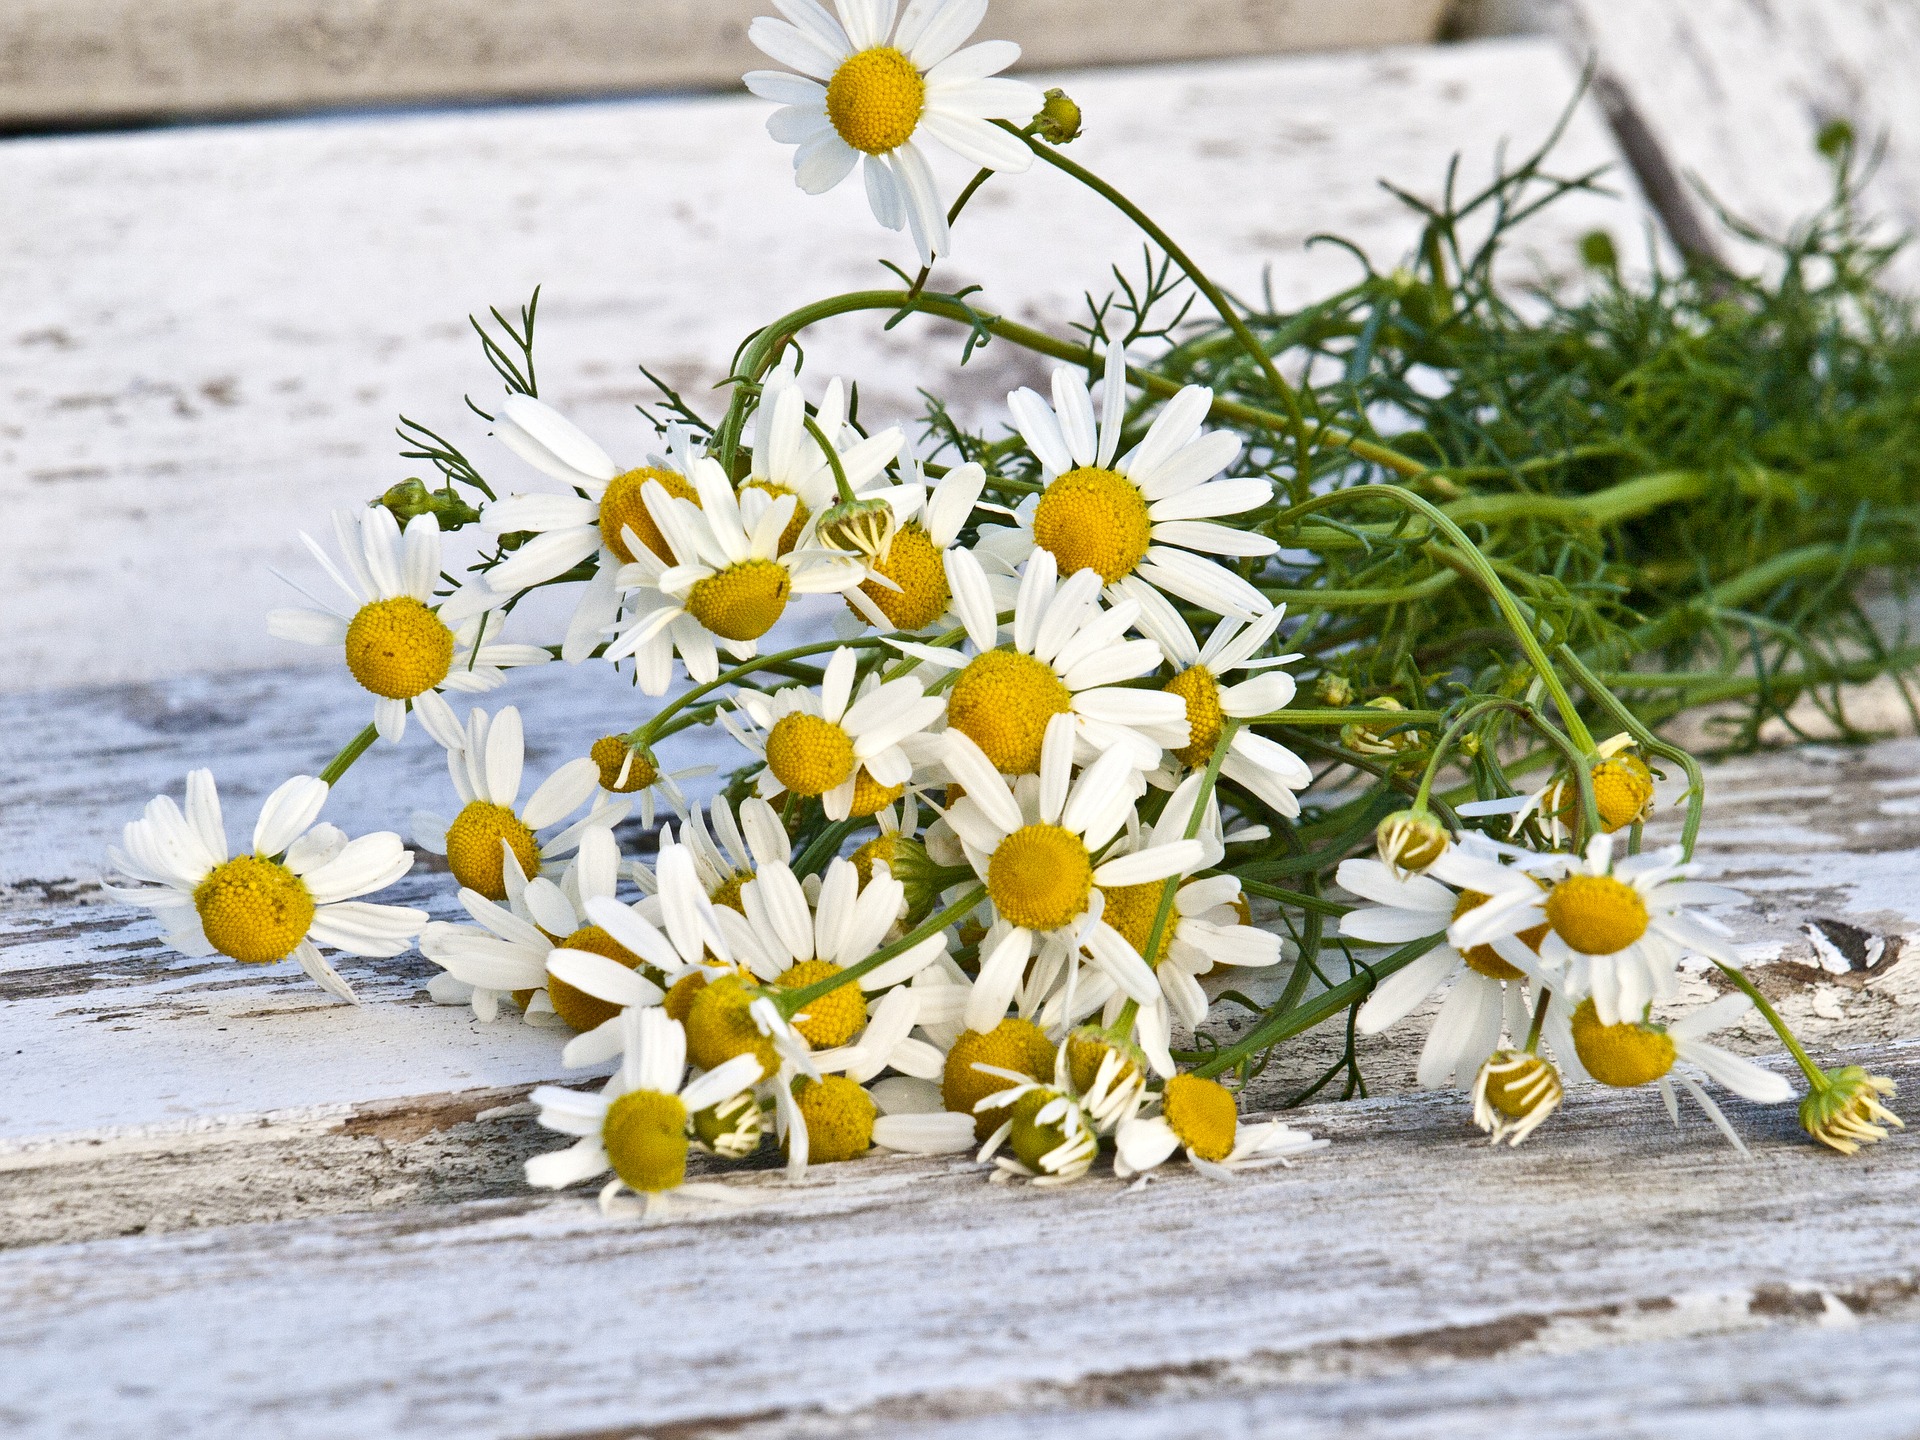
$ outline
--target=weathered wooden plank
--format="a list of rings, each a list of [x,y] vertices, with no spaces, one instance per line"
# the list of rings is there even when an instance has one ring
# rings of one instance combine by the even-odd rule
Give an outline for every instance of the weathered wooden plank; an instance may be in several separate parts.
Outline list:
[[[22,141],[1,145],[0,314],[0,506],[10,518],[2,689],[145,680],[177,673],[306,663],[308,655],[266,636],[262,613],[288,596],[266,567],[305,573],[296,532],[404,477],[391,431],[396,410],[443,428],[511,487],[535,478],[496,450],[458,398],[493,386],[463,316],[490,303],[513,306],[544,280],[541,391],[620,452],[641,445],[632,403],[652,398],[635,361],[704,398],[744,334],[800,302],[889,281],[872,257],[912,263],[907,246],[874,225],[857,186],[814,200],[792,186],[788,153],[766,140],[762,102],[716,98]],[[1303,242],[1317,231],[1344,232],[1391,266],[1415,233],[1377,175],[1432,194],[1456,151],[1467,182],[1485,174],[1501,138],[1523,147],[1544,136],[1574,89],[1575,75],[1550,41],[1527,41],[1070,76],[1090,126],[1074,153],[1140,198],[1230,287],[1257,294],[1267,265],[1279,304],[1297,303],[1353,277],[1351,257]],[[1061,329],[1082,312],[1084,290],[1108,291],[1110,262],[1137,265],[1139,246],[1115,212],[1046,168],[986,186],[938,284],[984,283],[980,304]],[[820,330],[810,363],[858,377],[868,417],[917,417],[923,384],[979,416],[1041,370],[1005,345],[992,345],[958,376],[959,336],[916,321],[884,334],[877,319],[856,316]],[[1605,224],[1636,254],[1644,212],[1595,198],[1549,210],[1518,262],[1571,269],[1577,236]],[[1602,120],[1590,107],[1574,117],[1561,161],[1571,171],[1615,158]],[[180,556],[192,555],[199,584],[181,584]]]
[[[326,105],[455,98],[484,99],[706,86],[737,87],[740,74],[765,62],[745,37],[752,17],[773,11],[767,0],[492,0],[389,0],[381,4],[256,0],[238,7],[215,0],[175,0],[161,9],[124,0],[16,0],[0,16],[0,125],[61,124],[130,116],[287,111]],[[1446,0],[1290,0],[1251,6],[1240,0],[1190,0],[1173,10],[1136,0],[997,0],[986,33],[1021,43],[1026,65],[1082,65],[1418,43],[1434,38]]]
[[[1849,1162],[1794,1139],[1791,1111],[1733,1107],[1756,1150],[1738,1161],[1695,1114],[1675,1133],[1648,1092],[1583,1096],[1521,1151],[1492,1150],[1466,1129],[1457,1097],[1406,1097],[1312,1110],[1301,1118],[1336,1143],[1292,1168],[1223,1186],[1177,1171],[1135,1192],[1103,1179],[1053,1193],[989,1185],[971,1163],[898,1159],[837,1167],[796,1188],[769,1174],[736,1181],[756,1202],[745,1211],[659,1229],[603,1221],[588,1198],[529,1199],[23,1250],[0,1256],[0,1334],[10,1422],[25,1434],[178,1433],[632,1435],[1261,1433],[1298,1411],[1301,1433],[1441,1434],[1517,1425],[1544,1433],[1697,1434],[1777,1399],[1853,1433],[1879,1435],[1915,1392],[1898,1347],[1912,1337],[1916,1271],[1905,1194],[1920,1173],[1920,1150],[1896,1142]],[[1906,1044],[1860,1055],[1910,1086],[1920,1082],[1920,1049]],[[1750,1433],[1792,1433],[1757,1418]]]

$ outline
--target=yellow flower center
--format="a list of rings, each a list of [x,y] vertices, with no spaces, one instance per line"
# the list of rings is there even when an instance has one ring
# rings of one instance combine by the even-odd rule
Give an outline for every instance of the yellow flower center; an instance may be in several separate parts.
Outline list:
[[[1097,467],[1079,467],[1061,474],[1048,486],[1033,515],[1035,544],[1053,553],[1063,576],[1091,568],[1110,584],[1131,573],[1145,555],[1150,542],[1151,523],[1147,503],[1137,486],[1116,471]]]
[[[1592,767],[1591,775],[1597,807],[1604,831],[1611,833],[1646,818],[1652,808],[1653,782],[1650,770],[1638,756],[1630,753],[1620,753]]]
[[[951,605],[951,594],[946,577],[941,553],[919,521],[910,521],[896,533],[886,559],[870,562],[870,569],[899,585],[897,591],[871,581],[862,584],[862,591],[898,631],[917,631],[939,619]]]
[[[781,618],[791,592],[791,577],[786,569],[773,560],[749,559],[728,567],[693,584],[685,607],[709,632],[731,641],[750,641],[764,635]]]
[[[601,787],[613,793],[632,793],[643,790],[656,782],[659,777],[656,763],[646,752],[630,748],[623,738],[609,735],[596,740],[590,749],[590,757],[598,768]]]
[[[1016,925],[1044,932],[1060,928],[1085,911],[1091,887],[1092,860],[1081,838],[1061,826],[1041,822],[1027,825],[1005,837],[989,861],[988,890],[998,915]]]
[[[1482,943],[1464,952],[1462,957],[1470,968],[1481,974],[1497,980],[1514,981],[1525,978],[1523,971],[1501,958],[1490,943]],[[1457,898],[1452,918],[1456,920],[1487,902],[1490,897],[1480,892],[1463,890]],[[1548,927],[1543,924],[1520,932],[1517,937],[1537,953]]]
[[[912,138],[925,106],[926,89],[924,79],[909,57],[893,47],[882,46],[860,51],[843,61],[829,80],[826,99],[827,116],[842,139],[854,149],[870,155],[887,154]]]
[[[876,782],[866,770],[862,769],[856,778],[854,794],[850,804],[850,818],[863,818],[872,815],[901,797],[905,790],[905,785],[883,786]]]
[[[1521,1052],[1496,1052],[1486,1063],[1485,1095],[1490,1105],[1510,1119],[1525,1119],[1542,1104],[1550,1101],[1556,1105],[1562,1089],[1557,1070],[1538,1055]]]
[[[1047,722],[1055,715],[1070,711],[1072,694],[1047,664],[1018,651],[998,649],[979,654],[961,671],[948,696],[948,723],[972,739],[1000,771],[1011,774],[1030,774],[1038,771]]]
[[[1555,884],[1545,903],[1546,918],[1554,931],[1572,950],[1591,955],[1613,954],[1626,948],[1645,934],[1650,920],[1644,901],[1634,888],[1610,876],[1573,875]]]
[[[575,1032],[584,1032],[593,1029],[618,1014],[621,1007],[583,992],[569,983],[549,975],[546,983],[549,999],[555,1012]],[[630,969],[638,969],[656,981],[662,978],[659,971],[622,946],[600,926],[590,924],[577,929],[560,942],[558,947],[598,954]]]
[[[1571,1028],[1576,1052],[1591,1076],[1600,1083],[1619,1088],[1630,1088],[1653,1082],[1668,1073],[1675,1060],[1675,1045],[1662,1027],[1629,1022],[1607,1025],[1601,1023],[1591,998],[1582,1001],[1572,1016]]]
[[[632,563],[636,557],[624,539],[623,530],[630,529],[646,548],[667,565],[677,563],[673,551],[645,505],[643,490],[648,481],[658,482],[671,497],[698,503],[697,491],[690,481],[676,472],[658,467],[645,466],[619,474],[608,482],[600,503],[599,527],[605,547],[623,563]]]
[[[1165,887],[1164,881],[1153,881],[1136,885],[1102,888],[1104,900],[1103,920],[1125,938],[1150,966],[1157,966],[1167,953],[1176,923],[1176,917],[1170,912],[1154,954],[1147,954],[1147,944]]]
[[[1027,1092],[1012,1104],[1012,1126],[1008,1139],[1009,1148],[1018,1159],[1034,1172],[1047,1173],[1042,1161],[1064,1144],[1067,1138],[1064,1118],[1042,1124],[1037,1120],[1038,1113],[1061,1095],[1048,1087]]]
[[[454,649],[454,635],[432,610],[411,596],[374,601],[362,607],[351,620],[345,642],[346,663],[353,677],[371,693],[389,699],[410,699],[434,688],[448,676]]]
[[[847,983],[807,1003],[803,1012],[807,1019],[794,1021],[794,1026],[814,1049],[827,1049],[846,1044],[866,1026],[867,1014],[864,995],[858,983]],[[832,962],[815,959],[797,963],[778,976],[776,983],[785,989],[801,989],[840,974],[844,968]]]
[[[648,1090],[633,1090],[613,1100],[603,1121],[601,1139],[613,1170],[631,1189],[645,1194],[673,1190],[684,1181],[688,1150],[686,1109],[679,1097]]]
[[[806,1123],[808,1134],[808,1159],[811,1164],[836,1163],[857,1158],[870,1148],[877,1107],[863,1087],[842,1075],[828,1075],[817,1081],[803,1076],[795,1081],[793,1095],[797,1106]]]
[[[1026,1020],[1007,1018],[989,1032],[963,1031],[949,1050],[942,1077],[942,1099],[946,1111],[973,1115],[976,1103],[1010,1087],[1013,1081],[975,1069],[976,1064],[986,1064],[1039,1079],[1051,1075],[1055,1062],[1055,1048],[1038,1026]],[[985,1140],[1007,1117],[1005,1106],[975,1116],[976,1139]]]
[[[1231,1154],[1237,1134],[1237,1109],[1233,1095],[1215,1081],[1185,1073],[1175,1075],[1167,1081],[1163,1098],[1163,1117],[1184,1146],[1201,1159],[1220,1162]]]
[[[1175,757],[1188,766],[1207,765],[1220,737],[1224,716],[1217,679],[1204,667],[1197,665],[1179,673],[1163,686],[1164,691],[1179,695],[1185,702],[1191,742],[1185,747],[1174,751]]]
[[[248,963],[269,963],[285,959],[303,940],[315,916],[316,906],[304,883],[281,863],[260,856],[246,855],[231,859],[213,869],[194,890],[194,902],[208,941],[223,955]]]
[[[753,872],[736,872],[723,881],[709,896],[711,904],[730,908],[741,914],[745,914],[742,893],[744,885],[754,878]]]
[[[811,515],[809,508],[802,502],[797,501],[793,515],[783,530],[777,545],[777,554],[785,555],[794,549]],[[787,495],[797,493],[787,487],[762,478],[745,482],[742,488],[759,490],[776,500]]]
[[[688,1056],[700,1069],[711,1070],[740,1054],[754,1054],[761,1060],[763,1078],[778,1069],[778,1054],[771,1038],[761,1033],[750,1012],[752,998],[738,978],[728,975],[709,982],[693,995],[685,1023]]]
[[[841,785],[852,773],[856,764],[852,739],[840,726],[817,715],[795,711],[776,722],[767,736],[766,753],[768,768],[786,789],[802,796],[819,796]]]
[[[512,851],[525,877],[532,878],[540,872],[540,849],[532,831],[507,807],[478,799],[466,805],[450,825],[446,836],[446,856],[453,875],[461,885],[496,901],[505,899],[503,840]]]

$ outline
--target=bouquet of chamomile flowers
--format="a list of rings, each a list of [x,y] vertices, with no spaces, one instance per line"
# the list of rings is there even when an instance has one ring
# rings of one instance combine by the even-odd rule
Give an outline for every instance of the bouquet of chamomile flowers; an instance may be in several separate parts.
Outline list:
[[[269,617],[275,635],[331,650],[369,699],[368,723],[323,770],[275,789],[237,853],[207,770],[126,827],[111,893],[158,912],[180,951],[262,965],[291,959],[343,1002],[355,997],[324,952],[431,961],[433,998],[491,1023],[551,1027],[558,1063],[606,1078],[531,1094],[557,1145],[526,1167],[536,1187],[598,1182],[607,1209],[727,1199],[726,1185],[687,1179],[777,1145],[791,1173],[887,1151],[975,1153],[994,1179],[1064,1186],[1104,1164],[1124,1180],[1176,1160],[1219,1180],[1305,1155],[1326,1143],[1282,1122],[1243,1120],[1236,1093],[1275,1047],[1325,1021],[1373,1035],[1443,994],[1418,1066],[1495,1140],[1520,1144],[1586,1083],[1687,1093],[1739,1147],[1713,1089],[1772,1105],[1794,1097],[1789,1080],[1708,1040],[1756,1005],[1801,1064],[1806,1130],[1842,1152],[1886,1136],[1888,1081],[1813,1064],[1747,978],[1717,909],[1741,897],[1696,878],[1689,856],[1703,798],[1697,770],[1599,679],[1600,660],[1547,583],[1455,518],[1464,478],[1428,445],[1395,443],[1314,379],[1329,338],[1231,301],[1141,209],[1063,153],[1082,123],[1071,99],[1004,76],[1018,47],[972,39],[986,0],[781,0],[750,34],[777,67],[745,76],[809,194],[859,176],[880,225],[910,233],[921,268],[897,287],[814,301],[754,332],[732,362],[726,412],[709,420],[671,391],[668,422],[644,433],[591,437],[536,394],[532,306],[481,335],[505,391],[479,409],[498,448],[478,463],[430,431],[410,431],[440,478],[398,485],[308,543],[322,599]],[[930,282],[970,198],[1040,161],[1120,205],[1149,245],[1149,276],[1069,336],[1023,327]],[[950,321],[967,345],[1016,345],[1056,361],[1045,393],[1022,387],[979,435],[935,404],[925,425],[869,423],[850,384],[802,373],[800,339],[814,322],[856,311]],[[449,920],[374,899],[413,863],[399,832],[350,836],[321,819],[331,790],[374,744],[441,746],[458,808],[407,816],[413,844],[446,858]],[[552,773],[528,782],[520,711],[488,702],[511,668],[613,666],[641,702]],[[703,803],[671,756],[691,727],[723,729],[740,764]],[[1685,844],[1641,849],[1660,764],[1690,777]],[[567,597],[563,632],[509,639],[518,602],[548,589]],[[1685,958],[1719,967],[1724,998],[1675,1016],[1676,973]],[[935,180],[935,150],[979,168],[954,196]],[[1215,1010],[1254,1011],[1227,1044]],[[1479,648],[1446,644],[1471,621]]]

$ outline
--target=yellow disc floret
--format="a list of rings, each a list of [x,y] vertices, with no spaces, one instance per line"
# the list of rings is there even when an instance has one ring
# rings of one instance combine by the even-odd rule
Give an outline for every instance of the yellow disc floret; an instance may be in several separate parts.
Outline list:
[[[1649,917],[1643,898],[1633,887],[1610,876],[1573,875],[1555,884],[1545,902],[1547,920],[1553,930],[1571,949],[1591,956],[1617,953],[1640,939],[1648,929]]]
[[[649,481],[659,483],[670,497],[698,503],[697,490],[687,478],[674,471],[652,466],[645,466],[619,474],[608,482],[599,506],[599,527],[605,547],[623,563],[632,563],[635,557],[622,532],[629,529],[652,554],[668,565],[676,563],[672,550],[644,502],[644,487]]]
[[[973,1068],[979,1063],[1041,1079],[1053,1073],[1055,1049],[1040,1028],[1028,1021],[1008,1017],[989,1032],[962,1031],[947,1054],[942,1080],[942,1100],[946,1111],[974,1115],[976,1138],[983,1140],[1008,1118],[1005,1106],[977,1114],[974,1107],[985,1098],[1012,1087],[1013,1081]]]
[[[1525,978],[1524,972],[1501,957],[1490,943],[1482,943],[1465,951],[1462,957],[1471,969],[1496,980],[1515,981]],[[1487,902],[1490,897],[1480,892],[1464,890],[1457,897],[1452,919],[1456,920]],[[1517,937],[1537,953],[1548,927],[1542,924],[1518,933]]]
[[[1221,733],[1224,716],[1217,679],[1205,667],[1197,665],[1181,672],[1163,686],[1164,691],[1178,695],[1184,700],[1190,732],[1189,744],[1173,752],[1178,760],[1191,767],[1208,764]]]
[[[1157,966],[1167,953],[1178,918],[1170,911],[1153,954],[1147,954],[1148,942],[1165,888],[1164,881],[1150,881],[1138,885],[1101,887],[1104,900],[1103,920],[1119,933],[1150,966]]]
[[[791,577],[786,569],[773,560],[751,559],[733,564],[695,583],[687,596],[685,607],[705,628],[721,638],[734,641],[756,640],[770,630],[783,614],[791,591]]]
[[[910,521],[895,534],[885,559],[870,562],[869,569],[895,583],[897,590],[870,580],[862,584],[862,591],[898,631],[917,631],[941,618],[952,602],[941,553],[919,521]]]
[[[1138,486],[1113,470],[1097,467],[1077,467],[1058,476],[1047,488],[1035,510],[1032,521],[1035,544],[1053,554],[1063,575],[1070,575],[1081,569],[1094,569],[1108,585],[1133,572],[1149,548],[1151,525],[1147,503]]]
[[[585,1033],[617,1015],[622,1007],[593,996],[549,974],[546,985],[550,1002],[556,1014],[574,1031]],[[661,978],[659,971],[625,948],[601,927],[590,924],[577,929],[560,941],[558,948],[585,951],[603,956],[629,969],[643,970],[651,980]]]
[[[878,46],[855,53],[840,64],[828,82],[826,112],[837,134],[853,149],[871,155],[883,155],[906,143],[913,135],[925,106],[926,85],[918,69],[906,55],[891,46]]]
[[[766,744],[767,767],[786,790],[802,796],[819,796],[839,786],[852,774],[856,763],[852,739],[842,727],[817,715],[798,710],[779,719],[768,733]]]
[[[503,840],[511,850],[524,876],[531,878],[539,873],[541,853],[533,833],[510,808],[478,799],[465,806],[446,831],[446,856],[453,875],[461,885],[496,901],[505,899]]]
[[[761,1033],[750,1011],[752,997],[738,978],[728,975],[709,982],[693,996],[685,1023],[688,1058],[702,1070],[711,1070],[740,1054],[753,1053],[761,1060],[763,1078],[778,1069],[778,1054],[771,1038]]]
[[[648,1090],[633,1090],[613,1100],[603,1120],[601,1139],[612,1169],[627,1186],[640,1193],[654,1193],[676,1189],[684,1180],[689,1145],[686,1133],[687,1111],[679,1097]]]
[[[1571,1026],[1576,1053],[1591,1076],[1600,1083],[1619,1088],[1629,1088],[1653,1082],[1668,1073],[1674,1063],[1676,1051],[1671,1039],[1662,1027],[1631,1022],[1603,1025],[1591,998],[1582,1001],[1573,1014]]]
[[[613,793],[632,793],[642,790],[655,783],[659,777],[657,766],[647,751],[631,748],[623,738],[609,735],[596,740],[590,749],[590,757],[598,768],[601,787]]]
[[[1048,720],[1071,709],[1071,693],[1049,665],[1018,651],[996,649],[977,656],[961,671],[948,696],[948,723],[971,738],[999,771],[1015,775],[1037,773]]]
[[[1040,822],[1022,827],[1006,837],[989,860],[988,891],[998,914],[1012,924],[1049,932],[1065,925],[1085,911],[1091,887],[1092,860],[1079,836],[1061,826]]]
[[[361,607],[350,623],[345,642],[346,661],[351,674],[369,692],[388,699],[411,699],[439,685],[449,673],[454,651],[454,636],[437,614],[412,596],[379,600]]]
[[[877,1106],[862,1086],[837,1073],[817,1080],[799,1076],[794,1085],[794,1101],[807,1124],[809,1164],[845,1162],[865,1154],[871,1146]]]
[[[1163,1097],[1163,1117],[1184,1146],[1200,1159],[1218,1161],[1226,1159],[1232,1152],[1237,1134],[1237,1109],[1233,1095],[1215,1081],[1189,1074],[1177,1074],[1167,1081]]]
[[[304,883],[281,863],[260,856],[246,855],[231,859],[214,868],[194,889],[194,903],[208,941],[224,956],[250,963],[269,963],[285,959],[303,941],[316,913],[316,905]]]
[[[804,1011],[805,1019],[795,1018],[793,1025],[814,1049],[828,1049],[846,1044],[866,1026],[867,1014],[864,996],[859,984],[850,982],[806,1003]],[[842,967],[832,962],[817,959],[799,962],[783,972],[775,982],[784,989],[802,989],[842,973]]]

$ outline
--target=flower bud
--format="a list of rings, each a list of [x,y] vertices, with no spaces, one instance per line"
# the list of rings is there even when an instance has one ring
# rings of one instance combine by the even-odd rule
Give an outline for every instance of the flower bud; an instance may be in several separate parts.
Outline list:
[[[1382,820],[1376,831],[1376,848],[1379,859],[1400,876],[1422,872],[1440,858],[1450,843],[1449,833],[1437,818],[1423,806],[1399,811]]]
[[[885,562],[899,526],[894,507],[885,500],[874,498],[839,501],[823,512],[815,528],[816,540],[824,547],[854,552],[877,562]]]
[[[1065,145],[1081,136],[1082,114],[1079,106],[1062,89],[1055,87],[1045,91],[1042,106],[1033,119],[1034,131],[1039,138],[1053,145]]]
[[[1826,1083],[1813,1089],[1799,1107],[1800,1122],[1812,1138],[1848,1156],[1863,1147],[1888,1138],[1889,1127],[1904,1128],[1904,1122],[1880,1101],[1896,1094],[1897,1084],[1888,1077],[1871,1075],[1860,1066],[1847,1066],[1823,1072]]]

